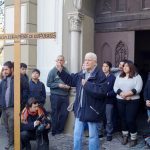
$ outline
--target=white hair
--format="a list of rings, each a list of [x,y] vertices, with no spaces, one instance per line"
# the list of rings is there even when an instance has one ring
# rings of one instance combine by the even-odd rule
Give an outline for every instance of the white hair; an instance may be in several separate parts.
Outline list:
[[[63,55],[59,55],[58,54],[57,59],[62,58],[64,61],[65,59]]]
[[[91,52],[87,53],[86,53],[85,57],[90,57],[91,59],[96,61],[97,63],[97,55],[95,53]]]

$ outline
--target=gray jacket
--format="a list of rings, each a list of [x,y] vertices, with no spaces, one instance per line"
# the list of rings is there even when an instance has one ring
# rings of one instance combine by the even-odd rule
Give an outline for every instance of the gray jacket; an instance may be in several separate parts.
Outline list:
[[[7,86],[7,78],[5,78],[1,81],[0,86],[0,105],[2,108],[6,108],[6,104],[5,97]],[[8,107],[14,107],[14,77],[11,77],[10,86],[10,90],[9,95],[10,93],[9,100]]]
[[[60,83],[64,84],[64,83],[57,74],[58,70],[56,68],[55,66],[52,70],[51,69],[48,75],[47,82],[47,87],[51,88],[50,89],[50,93],[52,94],[56,94],[59,95],[68,96],[69,95],[69,91],[70,90],[66,89],[59,88],[59,85]],[[63,70],[67,72],[69,71],[64,67],[63,66]]]

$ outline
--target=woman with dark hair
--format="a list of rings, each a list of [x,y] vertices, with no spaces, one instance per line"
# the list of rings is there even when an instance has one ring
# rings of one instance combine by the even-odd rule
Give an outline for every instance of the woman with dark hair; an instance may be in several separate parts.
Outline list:
[[[107,137],[107,141],[111,141],[112,140],[113,124],[113,119],[114,103],[116,98],[115,97],[116,95],[113,89],[114,84],[115,80],[115,76],[114,75],[110,73],[111,67],[112,69],[112,65],[109,61],[105,61],[102,66],[102,70],[104,73],[106,77],[106,81],[108,84],[108,90],[105,98],[106,104],[105,115],[106,113],[106,129]]]
[[[119,114],[121,119],[122,127],[122,131],[123,137],[122,144],[124,145],[128,143],[128,135],[130,132],[131,138],[131,142],[130,140],[129,146],[132,147],[136,145],[137,143],[137,136],[136,119],[140,102],[140,93],[142,89],[143,83],[143,82],[140,75],[138,74],[135,66],[132,61],[126,61],[123,68],[123,72],[119,75],[121,76],[117,76],[114,86],[114,91],[116,92],[117,96],[117,102]]]

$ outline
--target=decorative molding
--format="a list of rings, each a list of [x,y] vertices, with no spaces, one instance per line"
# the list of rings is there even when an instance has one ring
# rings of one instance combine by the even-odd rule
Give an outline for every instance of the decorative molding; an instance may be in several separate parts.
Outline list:
[[[0,0],[0,34],[3,34],[4,32],[4,8],[5,4],[4,6],[4,0]],[[0,42],[0,54],[1,54],[4,48],[4,42],[2,39]]]
[[[120,61],[127,59],[126,60],[128,59],[128,46],[123,42],[121,41],[120,40],[116,46],[115,53],[115,66],[117,67],[119,65]]]
[[[142,9],[145,10],[150,9],[150,1],[148,0],[142,0]]]
[[[102,0],[100,4],[101,8],[100,6],[100,9],[102,13],[108,12],[111,12],[112,10],[112,0]]]
[[[125,0],[116,0],[116,11],[119,12],[125,12],[127,8],[127,1]]]
[[[108,45],[110,44],[106,42],[102,45],[101,49],[102,61],[102,63],[105,61],[109,60],[111,63],[112,59],[112,49],[110,45]]]
[[[4,29],[4,0],[0,0],[0,27],[3,33]]]
[[[82,0],[73,0],[73,4],[75,9],[78,11],[80,11],[82,8]]]
[[[70,29],[71,31],[75,31],[80,32],[81,30],[81,26],[84,15],[78,12],[74,12],[76,13],[69,13],[68,16],[69,21],[70,25]]]

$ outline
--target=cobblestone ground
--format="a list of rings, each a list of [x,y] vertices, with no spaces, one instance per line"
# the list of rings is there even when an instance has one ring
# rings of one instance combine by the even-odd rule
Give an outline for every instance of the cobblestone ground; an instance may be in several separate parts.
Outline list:
[[[127,146],[123,146],[119,143],[121,143],[121,136],[118,132],[117,134],[115,134],[112,141],[108,143],[104,137],[102,141],[101,139],[100,141],[102,145],[102,146],[101,150],[144,150],[148,149],[145,145],[144,141],[143,141],[142,137],[139,136],[138,145],[132,149]],[[72,150],[73,144],[73,137],[71,135],[65,134],[61,134],[53,136],[50,134],[49,133],[50,146],[49,150]],[[1,124],[0,127],[0,150],[5,150],[6,142],[6,133],[5,129]],[[83,150],[88,150],[88,138],[85,137],[83,141]],[[32,150],[35,150],[36,145],[35,142],[32,141]]]
[[[142,138],[142,137],[139,136],[138,140],[138,144],[137,146],[133,148],[129,148],[129,145],[128,145],[125,146],[121,145],[121,137],[120,133],[116,133],[114,136],[113,140],[111,142],[107,142],[105,137],[102,141],[101,139],[100,141],[102,145],[101,150],[145,150],[149,148],[147,147],[146,147],[144,142]],[[73,143],[73,139],[72,136],[68,135],[61,134],[59,135],[53,136],[49,135],[50,143],[50,150],[72,150]],[[84,138],[83,143],[83,150],[88,150],[88,138]]]

